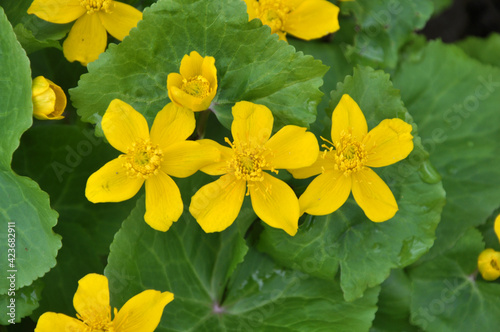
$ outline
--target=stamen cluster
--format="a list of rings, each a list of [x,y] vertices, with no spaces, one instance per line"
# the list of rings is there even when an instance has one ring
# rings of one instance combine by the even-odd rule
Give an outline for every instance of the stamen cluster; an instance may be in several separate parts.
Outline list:
[[[87,10],[87,14],[91,14],[102,10],[106,12],[109,12],[110,7],[112,3],[112,0],[81,0],[79,4]]]
[[[266,0],[260,0],[256,5],[255,9],[258,17],[260,18],[263,24],[271,27],[271,32],[273,33],[284,30],[284,28],[287,16],[291,11],[291,8],[284,1]]]
[[[128,177],[138,177],[146,179],[153,175],[157,174],[162,160],[163,154],[157,145],[153,144],[148,140],[141,140],[134,142],[125,155],[119,156],[125,159],[123,165],[126,168]]]
[[[197,98],[204,98],[209,95],[211,91],[210,86],[210,82],[204,77],[200,75],[192,77],[188,79],[183,79],[183,83],[181,89],[188,94],[193,96]]]
[[[239,180],[252,181],[264,181],[263,168],[268,167],[268,166],[262,153],[266,150],[262,147],[255,147],[245,143],[231,143],[226,137],[226,141],[230,144],[233,150],[233,158],[227,161],[228,169],[234,172],[235,177]]]

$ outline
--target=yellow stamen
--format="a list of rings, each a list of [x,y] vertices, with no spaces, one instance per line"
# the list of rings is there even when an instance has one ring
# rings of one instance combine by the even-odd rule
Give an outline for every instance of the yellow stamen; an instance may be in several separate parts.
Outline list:
[[[288,15],[292,10],[285,1],[277,0],[259,0],[255,5],[255,9],[257,16],[261,19],[262,23],[271,27],[271,32],[274,33],[279,31],[283,31],[286,21]]]
[[[249,182],[258,181],[264,181],[263,168],[273,169],[267,164],[263,156],[263,152],[266,150],[262,147],[255,147],[245,143],[232,143],[226,138],[226,142],[233,148],[233,158],[227,162],[228,171],[233,171],[235,176],[239,180],[244,180]]]
[[[127,169],[127,175],[130,177],[140,177],[146,179],[153,175],[157,174],[161,163],[163,154],[157,145],[152,144],[149,140],[139,140],[132,144],[132,147],[128,148],[127,154],[121,155],[124,160],[123,166]]]
[[[198,98],[204,98],[210,94],[211,90],[209,81],[204,77],[200,75],[198,75],[188,79],[184,79],[181,89],[188,94]]]
[[[348,175],[355,172],[362,170],[364,166],[366,158],[366,153],[365,148],[363,144],[357,140],[353,138],[351,134],[343,132],[341,136],[340,140],[334,143],[336,153],[335,156],[335,169],[344,172],[344,175]]]
[[[100,310],[96,309],[89,311],[92,313],[88,316],[84,316],[77,313],[77,318],[84,322],[88,327],[90,331],[115,332],[113,324],[111,320],[111,306],[104,316]]]
[[[109,14],[110,10],[110,7],[113,1],[114,0],[80,0],[80,5],[83,7],[87,10],[87,14],[92,14],[95,12],[101,11],[102,10]]]

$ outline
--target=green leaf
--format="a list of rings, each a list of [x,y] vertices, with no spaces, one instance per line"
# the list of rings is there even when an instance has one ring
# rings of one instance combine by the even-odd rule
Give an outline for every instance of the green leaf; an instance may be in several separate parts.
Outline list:
[[[362,331],[368,329],[376,309],[375,305],[379,288],[368,290],[365,297],[351,303],[344,303],[338,283],[313,278],[298,272],[279,269],[268,257],[251,248],[228,281],[227,276],[234,266],[235,256],[240,257],[242,238],[241,225],[255,220],[255,216],[247,201],[234,225],[220,233],[206,234],[187,212],[165,233],[153,230],[142,220],[145,211],[144,202],[140,199],[136,207],[125,221],[113,242],[105,273],[109,279],[113,306],[120,307],[132,296],[146,289],[154,289],[174,292],[175,299],[165,309],[158,331],[332,331]],[[185,202],[201,185],[212,179],[202,174],[178,181]]]
[[[411,304],[412,322],[429,332],[480,331],[497,331],[500,324],[500,284],[476,279],[477,257],[484,248],[481,235],[476,229],[468,229],[452,248],[433,260],[425,262],[409,272],[412,282],[412,300]]]
[[[430,259],[452,246],[468,228],[482,224],[498,207],[500,199],[500,147],[500,132],[496,126],[500,121],[500,113],[497,108],[500,103],[500,69],[481,64],[465,55],[459,48],[433,41],[418,54],[402,64],[394,76],[395,86],[401,89],[402,98],[418,124],[423,145],[430,154],[430,158],[443,178],[443,185],[447,194],[447,203],[443,211],[442,220],[436,231],[437,241],[425,259]]]
[[[296,235],[292,238],[267,226],[261,237],[260,248],[282,264],[322,278],[331,279],[335,276],[339,263],[341,270],[340,283],[347,301],[361,297],[365,289],[382,283],[389,275],[391,269],[407,266],[424,254],[434,243],[434,231],[439,221],[444,201],[444,194],[439,176],[435,173],[417,134],[417,127],[401,102],[399,91],[393,87],[388,74],[365,67],[354,68],[354,76],[350,76],[333,91],[330,108],[332,112],[344,93],[349,94],[358,104],[364,113],[370,130],[385,118],[400,118],[413,125],[414,150],[405,160],[384,168],[374,169],[390,187],[398,203],[399,209],[394,218],[383,223],[371,223],[351,197],[339,210],[330,215],[318,217],[306,216]]]
[[[411,37],[413,31],[419,29],[423,28],[433,12],[433,4],[432,0],[411,1],[403,3],[391,0],[357,0],[352,2],[347,2],[342,4],[342,12],[348,14],[353,15],[356,21],[354,44],[346,47],[346,55],[351,58],[354,62],[377,67],[385,67],[392,68],[396,67],[398,60],[398,53],[401,48]]]
[[[63,237],[63,246],[57,257],[58,264],[42,278],[45,284],[39,309],[34,313],[38,315],[48,311],[63,313],[74,316],[72,301],[79,280],[88,273],[103,273],[109,251],[109,246],[122,221],[128,216],[129,212],[135,204],[135,199],[118,203],[94,204],[88,201],[84,194],[87,179],[91,174],[116,156],[118,152],[107,144],[100,138],[95,138],[91,128],[54,124],[49,124],[33,128],[24,135],[21,141],[21,146],[14,155],[12,166],[17,173],[29,176],[38,182],[41,187],[50,194],[53,208],[59,212],[59,224],[53,229]]]
[[[18,289],[31,284],[34,280],[44,275],[56,262],[55,257],[61,245],[60,237],[52,232],[52,227],[57,223],[57,213],[50,208],[48,195],[42,191],[36,183],[30,179],[19,176],[12,171],[10,165],[12,158],[12,154],[18,146],[21,134],[32,125],[31,78],[29,62],[24,51],[17,41],[13,30],[1,8],[0,9],[0,52],[2,58],[0,65],[0,118],[0,131],[2,135],[0,142],[0,219],[3,226],[0,232],[0,242],[2,246],[0,253],[0,258],[3,268],[1,273],[0,294],[7,294],[10,284],[5,276],[9,270],[17,270],[15,288]],[[9,262],[8,270],[6,265],[8,256],[8,222],[13,224],[15,237],[15,262]]]
[[[43,283],[41,279],[37,279],[30,285],[14,291],[15,292],[0,295],[0,306],[2,309],[2,314],[0,317],[0,325],[8,325],[21,322],[21,318],[31,315],[34,310],[38,307],[41,296],[41,292],[43,288]]]
[[[74,105],[84,121],[99,123],[102,115],[112,99],[118,98],[130,104],[147,118],[150,123],[158,111],[168,103],[166,81],[169,73],[178,72],[182,57],[195,50],[203,56],[213,56],[217,68],[218,90],[211,107],[219,119],[228,129],[232,120],[231,109],[235,102],[244,100],[266,105],[273,112],[277,129],[287,123],[306,126],[315,120],[316,108],[322,95],[318,88],[322,85],[322,78],[327,68],[311,57],[295,52],[293,48],[269,33],[269,27],[262,27],[259,19],[247,23],[246,4],[240,0],[200,1],[161,0],[144,11],[144,19],[119,46],[111,45],[98,60],[88,65],[89,74],[83,75],[78,87],[70,91]]]
[[[491,33],[487,38],[469,37],[463,40],[458,42],[457,45],[468,55],[472,58],[476,59],[482,62],[482,63],[500,67],[500,60],[498,56],[497,56],[500,52],[500,34],[496,33]]]

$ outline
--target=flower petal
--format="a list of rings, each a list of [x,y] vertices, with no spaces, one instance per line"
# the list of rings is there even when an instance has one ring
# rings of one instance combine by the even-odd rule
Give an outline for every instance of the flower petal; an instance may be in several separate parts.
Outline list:
[[[178,187],[172,178],[160,170],[156,175],[146,180],[146,212],[144,217],[147,224],[151,226],[153,229],[165,232],[169,229],[173,222],[176,222],[182,214],[183,210],[183,203],[180,192]]]
[[[181,107],[180,107],[173,103],[169,103],[157,114],[151,129],[150,137],[152,142],[159,145],[162,150],[177,142],[186,140],[194,131],[196,124],[194,114],[191,110]]]
[[[220,161],[210,164],[200,169],[200,171],[210,175],[221,175],[227,173],[227,162],[232,159],[233,155],[233,150],[214,141],[209,139],[204,139],[202,140],[198,140],[197,142],[204,146],[217,148],[220,153]]]
[[[62,332],[69,331],[80,332],[84,332],[88,331],[88,326],[81,321],[75,318],[62,314],[51,312],[46,312],[39,317],[36,327],[34,331],[37,332]]]
[[[301,39],[307,40],[319,38],[336,31],[339,29],[338,16],[339,12],[339,8],[330,2],[323,0],[305,0],[288,15],[284,28],[286,32],[295,36]]]
[[[241,208],[245,196],[246,182],[241,180],[237,180],[233,175],[227,174],[215,181],[204,186],[198,190],[192,198],[189,210],[191,214],[197,221],[202,228],[206,233],[223,231],[232,224],[237,217]]]
[[[352,174],[353,179],[352,184],[352,190],[354,198],[369,219],[375,222],[383,222],[393,217],[398,210],[398,205],[390,189],[386,184],[374,171],[369,168],[366,168],[358,172]]]
[[[203,58],[203,60],[201,70],[201,75],[206,79],[209,81],[211,90],[212,89],[213,94],[212,99],[216,92],[217,88],[217,70],[215,66],[215,58],[210,56],[207,56]]]
[[[264,172],[264,180],[260,182],[254,182],[249,185],[250,193],[253,209],[259,218],[271,227],[283,229],[287,233],[292,236],[296,234],[298,227],[298,220],[300,216],[298,199],[292,189],[284,182]]]
[[[287,169],[293,176],[294,178],[299,179],[303,179],[325,172],[330,170],[334,170],[335,162],[335,150],[331,151],[324,151],[320,152],[316,161],[310,166],[302,168],[294,169]]]
[[[126,332],[153,332],[160,322],[163,312],[165,306],[174,299],[174,295],[169,292],[162,292],[154,290],[146,290],[136,295],[127,301],[124,305],[118,312],[113,322],[115,331]]]
[[[148,125],[144,116],[135,110],[128,104],[118,99],[112,100],[103,117],[101,125],[106,138],[111,145],[116,149],[124,153],[138,140],[149,140],[149,132]]]
[[[413,137],[411,134],[412,126],[400,119],[394,118],[396,119],[385,119],[368,133],[363,140],[367,154],[365,166],[376,167],[381,167],[393,164],[407,157],[413,149]]]
[[[86,9],[80,5],[80,0],[34,0],[30,7],[28,8],[27,13],[30,14],[34,14],[38,17],[46,21],[53,23],[57,23],[61,24],[68,23],[74,21],[86,13]]]
[[[91,15],[86,14],[82,16],[75,22],[63,44],[63,54],[69,62],[77,61],[81,62],[85,67],[90,62],[95,61],[105,50],[107,42],[107,33],[98,16],[93,14]]]
[[[326,215],[332,213],[342,206],[349,196],[351,189],[351,183],[352,181],[350,176],[345,176],[342,171],[330,170],[321,174],[312,181],[306,189],[306,191],[300,196],[299,201],[301,212],[305,212],[312,215]]]
[[[109,292],[108,279],[103,275],[91,273],[80,279],[78,283],[79,285],[73,299],[73,305],[83,321],[90,320],[96,322],[111,322],[111,312]]]
[[[119,40],[123,40],[125,36],[128,36],[129,32],[132,28],[137,26],[138,21],[142,20],[142,12],[138,10],[130,5],[121,2],[115,1],[112,4],[113,7],[109,13],[102,11],[97,13],[105,29],[114,37]]]
[[[319,148],[316,137],[310,132],[306,132],[306,128],[304,128],[292,125],[287,125],[280,130],[265,143],[266,150],[265,159],[271,166],[277,169],[293,169],[300,168],[312,165],[318,158]]]
[[[258,5],[259,5],[257,1],[253,0],[244,0],[247,6],[247,13],[249,16],[249,21],[250,21],[255,18],[259,18],[258,17],[256,9]]]
[[[274,119],[271,111],[266,106],[244,101],[242,101],[235,104],[232,109],[232,114],[234,119],[232,123],[231,130],[234,141],[245,143],[255,144],[259,146],[264,144],[268,140],[271,135]]]
[[[86,185],[85,194],[88,200],[94,203],[107,202],[119,202],[132,198],[139,190],[145,180],[141,178],[132,178],[128,176],[126,170],[123,166],[123,162],[119,157],[106,164],[101,168],[90,176]]]
[[[218,162],[220,159],[220,153],[218,149],[212,146],[204,145],[194,141],[184,141],[173,144],[163,151],[163,160],[161,164],[161,170],[174,177],[184,178],[193,174],[205,166]]]
[[[367,123],[363,113],[355,101],[348,95],[344,94],[332,114],[332,123],[331,134],[333,143],[340,141],[341,133],[343,132],[350,133],[360,141],[367,135]]]
[[[167,82],[168,93],[170,100],[178,105],[178,106],[187,108],[194,112],[199,112],[208,109],[215,94],[215,90],[210,93],[209,95],[204,98],[199,98],[194,96],[187,93],[177,86],[172,86],[168,87],[168,77]],[[169,76],[173,74],[169,74]]]
[[[181,61],[180,69],[179,71],[183,78],[188,79],[195,76],[202,75],[202,67],[204,59],[198,52],[193,51],[188,55],[186,54]]]
[[[494,222],[494,230],[496,235],[500,242],[500,213],[496,218]]]

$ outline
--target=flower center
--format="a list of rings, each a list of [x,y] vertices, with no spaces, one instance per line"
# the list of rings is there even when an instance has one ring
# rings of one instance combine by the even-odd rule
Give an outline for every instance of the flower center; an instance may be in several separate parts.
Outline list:
[[[366,158],[366,152],[363,144],[353,138],[351,134],[343,132],[339,141],[333,143],[323,138],[322,139],[335,147],[335,169],[344,172],[344,175],[348,175],[353,172],[356,172],[362,169],[364,166]],[[321,145],[331,151],[333,148],[325,145]]]
[[[84,322],[89,328],[90,332],[115,332],[114,328],[110,313],[104,314],[99,310],[94,309],[92,315],[88,317],[81,315],[77,313],[77,318]]]
[[[86,9],[87,10],[87,14],[91,14],[102,10],[108,13],[110,11],[110,7],[113,1],[114,0],[80,0],[80,5]]]
[[[287,6],[285,1],[277,0],[260,0],[256,5],[256,10],[257,16],[261,19],[262,23],[271,27],[272,33],[283,31],[287,15],[291,12],[291,8]]]
[[[228,168],[229,170],[234,172],[235,177],[239,180],[252,181],[263,181],[264,178],[263,173],[263,169],[269,166],[266,162],[263,156],[264,148],[251,146],[245,143],[231,143],[226,137],[226,142],[230,144],[233,150],[233,158],[227,162]]]
[[[495,259],[491,259],[490,264],[493,269],[497,271],[500,271],[500,266],[499,268],[498,263]]]
[[[124,159],[123,166],[126,168],[128,177],[138,177],[146,179],[153,175],[157,174],[161,163],[163,154],[157,145],[152,144],[149,140],[139,140],[132,144],[132,147],[129,148],[126,154],[119,156]]]
[[[183,83],[181,89],[188,94],[193,96],[197,98],[204,98],[210,94],[211,90],[209,81],[204,77],[199,75],[187,79],[183,79]]]

